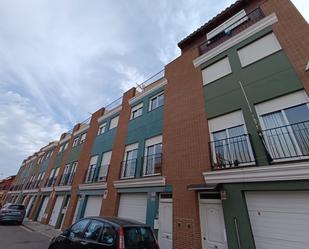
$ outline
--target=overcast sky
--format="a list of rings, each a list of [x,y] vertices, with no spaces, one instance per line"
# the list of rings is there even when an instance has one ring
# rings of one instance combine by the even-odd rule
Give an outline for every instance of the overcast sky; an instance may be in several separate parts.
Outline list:
[[[23,159],[35,152],[51,141],[59,138],[60,134],[72,128],[73,124],[89,117],[90,113],[107,104],[121,95],[124,91],[159,71],[169,62],[178,56],[180,52],[176,43],[206,22],[220,11],[230,5],[235,0],[147,0],[108,0],[93,0],[89,1],[71,0],[0,0],[0,178],[16,173]],[[309,13],[307,0],[295,0],[294,3],[301,9],[308,21]]]

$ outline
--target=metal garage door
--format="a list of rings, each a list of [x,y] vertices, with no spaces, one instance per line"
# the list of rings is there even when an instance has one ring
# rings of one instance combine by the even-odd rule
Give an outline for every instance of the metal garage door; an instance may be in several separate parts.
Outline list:
[[[308,249],[309,241],[309,191],[277,191],[267,192],[246,192],[246,198],[250,220],[256,245],[256,249]]]
[[[118,217],[133,219],[144,223],[146,222],[147,199],[147,194],[121,194],[118,213]]]
[[[44,215],[49,199],[49,197],[44,197],[43,204],[42,202],[41,208],[37,219],[40,223]]]
[[[65,196],[58,196],[55,203],[51,216],[49,221],[49,225],[55,226],[60,213],[60,209],[61,209],[64,197]]]
[[[87,200],[86,209],[85,207],[84,217],[95,216],[99,216],[101,208],[102,200],[103,197],[101,196],[88,196]]]

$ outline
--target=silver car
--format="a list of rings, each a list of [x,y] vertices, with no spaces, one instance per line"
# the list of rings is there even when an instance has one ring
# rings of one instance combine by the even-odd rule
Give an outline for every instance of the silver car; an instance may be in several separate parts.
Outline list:
[[[17,222],[18,224],[22,224],[23,221],[25,216],[25,206],[21,204],[16,204],[8,203],[4,205],[0,211],[0,222],[4,221],[8,221]]]

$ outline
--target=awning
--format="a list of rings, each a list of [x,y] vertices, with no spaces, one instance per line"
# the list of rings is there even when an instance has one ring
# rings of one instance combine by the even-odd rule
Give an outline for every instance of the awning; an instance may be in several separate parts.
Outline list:
[[[218,188],[219,186],[219,184],[191,184],[187,186],[187,189],[190,191],[213,191],[211,192],[215,191],[219,192]]]

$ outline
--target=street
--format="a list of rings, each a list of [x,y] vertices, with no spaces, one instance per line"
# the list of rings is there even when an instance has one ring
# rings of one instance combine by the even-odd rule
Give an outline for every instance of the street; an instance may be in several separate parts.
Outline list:
[[[0,227],[0,249],[47,249],[48,247],[49,242],[49,238],[37,232],[33,231],[30,230],[22,226],[20,226],[5,224],[6,225],[1,224]]]

